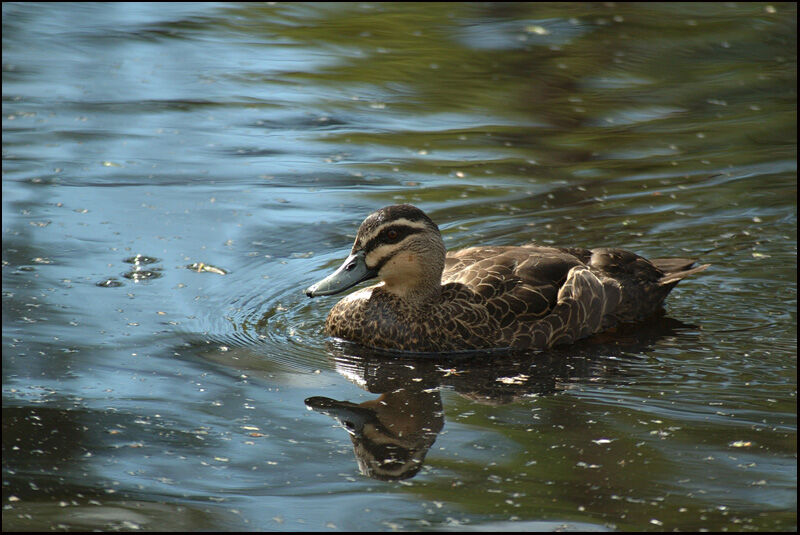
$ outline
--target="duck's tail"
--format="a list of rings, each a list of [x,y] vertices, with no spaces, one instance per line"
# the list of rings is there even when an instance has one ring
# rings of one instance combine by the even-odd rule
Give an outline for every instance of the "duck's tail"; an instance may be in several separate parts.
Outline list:
[[[658,258],[650,261],[659,269],[664,272],[664,276],[658,280],[658,286],[664,286],[673,287],[681,280],[689,276],[702,271],[708,268],[711,264],[705,264],[695,267],[691,267],[695,264],[696,260],[683,258]]]

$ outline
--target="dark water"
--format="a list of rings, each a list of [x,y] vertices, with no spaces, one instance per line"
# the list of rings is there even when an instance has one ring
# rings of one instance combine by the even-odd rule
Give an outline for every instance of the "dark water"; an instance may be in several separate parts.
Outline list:
[[[797,414],[796,6],[792,4],[3,4],[3,433],[3,529],[330,530],[796,530]],[[325,338],[321,325],[337,297],[308,300],[301,291],[344,259],[360,220],[374,209],[397,202],[415,203],[440,224],[448,248],[538,241],[545,244],[624,247],[647,256],[691,256],[713,266],[674,290],[662,320],[538,355],[417,359],[372,353]],[[384,463],[392,451],[423,463]],[[355,441],[326,412],[361,432]]]

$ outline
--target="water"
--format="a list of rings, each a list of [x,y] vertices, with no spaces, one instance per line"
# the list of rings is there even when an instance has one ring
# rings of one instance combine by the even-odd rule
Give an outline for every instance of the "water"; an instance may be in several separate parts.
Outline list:
[[[796,6],[789,4],[3,4],[3,529],[326,530],[796,530],[797,185],[796,174]],[[397,202],[416,203],[441,226],[447,247],[521,243],[623,247],[648,256],[693,256],[713,267],[673,290],[662,320],[538,355],[420,358],[370,352],[324,337],[324,318],[339,296],[310,300],[301,292],[345,258],[360,220],[374,209]],[[380,433],[353,442],[332,415],[350,423],[404,427],[407,441],[386,446]],[[393,481],[368,468],[388,447],[422,461]]]

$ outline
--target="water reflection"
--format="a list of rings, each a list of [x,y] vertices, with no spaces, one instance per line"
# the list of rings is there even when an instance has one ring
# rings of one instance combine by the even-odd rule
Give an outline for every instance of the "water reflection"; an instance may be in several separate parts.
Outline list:
[[[394,480],[411,478],[418,473],[428,451],[435,441],[444,424],[441,396],[438,387],[424,388],[409,375],[403,386],[392,389],[387,385],[379,389],[389,388],[380,397],[359,404],[322,397],[312,397],[305,400],[307,407],[332,417],[338,421],[350,435],[359,469],[362,474],[379,480]],[[410,373],[416,370],[405,368]]]
[[[463,397],[480,404],[501,405],[558,392],[568,382],[606,375],[629,375],[621,364],[630,355],[645,351],[660,339],[694,327],[676,320],[662,316],[643,324],[621,326],[612,332],[599,335],[569,348],[533,354],[493,353],[473,354],[455,357],[399,355],[363,348],[348,342],[333,342],[330,351],[336,371],[368,392],[381,394],[377,398],[359,403],[316,396],[305,399],[307,408],[331,417],[345,429],[352,440],[356,461],[361,474],[378,480],[399,480],[413,478],[420,470],[428,452],[445,423],[441,394],[441,387],[451,388]]]

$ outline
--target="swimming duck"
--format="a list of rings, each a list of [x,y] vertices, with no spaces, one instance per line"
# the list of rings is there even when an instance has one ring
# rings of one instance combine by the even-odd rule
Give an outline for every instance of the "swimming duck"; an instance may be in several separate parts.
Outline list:
[[[370,214],[361,224],[348,258],[335,272],[305,290],[309,297],[337,294],[376,276],[381,282],[347,295],[332,308],[324,325],[327,334],[369,347],[416,352],[447,352],[495,349],[537,350],[570,343],[623,323],[640,321],[660,310],[668,293],[683,278],[706,269],[708,265],[693,267],[695,260],[680,258],[647,259],[625,250],[610,248],[568,248],[534,245],[472,247],[447,253],[438,226],[419,208],[406,204],[387,206]]]

